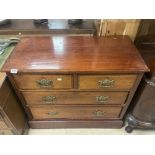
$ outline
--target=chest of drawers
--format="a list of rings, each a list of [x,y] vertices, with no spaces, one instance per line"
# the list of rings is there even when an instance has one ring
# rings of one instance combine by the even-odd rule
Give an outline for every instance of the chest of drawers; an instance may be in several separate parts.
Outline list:
[[[149,71],[133,44],[128,37],[121,36],[109,37],[74,37],[54,36],[52,37],[39,37],[23,38],[17,46],[3,67],[3,71],[7,72],[10,80],[16,91],[29,118],[29,123],[31,128],[63,128],[67,127],[71,128],[84,127],[92,127],[96,128],[100,127],[115,128],[120,128],[123,123],[123,118],[138,85],[145,71]]]

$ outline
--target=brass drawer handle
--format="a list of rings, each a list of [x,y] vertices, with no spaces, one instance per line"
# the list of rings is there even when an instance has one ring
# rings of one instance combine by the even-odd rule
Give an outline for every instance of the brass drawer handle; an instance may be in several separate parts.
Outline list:
[[[110,87],[114,87],[115,81],[113,80],[105,79],[103,80],[99,80],[98,83],[99,87],[109,88]]]
[[[105,112],[100,110],[97,110],[92,113],[97,117],[101,117],[105,115]]]
[[[53,86],[53,81],[48,79],[40,79],[42,80],[38,80],[36,81],[38,85],[42,88],[48,88]]]
[[[97,96],[96,99],[96,101],[100,103],[104,103],[108,102],[110,97],[108,96]]]
[[[57,115],[60,113],[58,112],[49,112],[45,114],[49,115],[53,115],[51,116]]]
[[[50,104],[52,104],[56,102],[56,97],[54,96],[46,96],[42,97],[43,102]]]

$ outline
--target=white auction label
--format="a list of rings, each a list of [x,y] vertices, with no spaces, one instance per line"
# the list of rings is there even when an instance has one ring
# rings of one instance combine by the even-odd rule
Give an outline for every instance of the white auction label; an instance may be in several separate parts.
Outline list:
[[[11,68],[10,73],[15,74],[17,74],[18,70],[19,69],[12,69]]]

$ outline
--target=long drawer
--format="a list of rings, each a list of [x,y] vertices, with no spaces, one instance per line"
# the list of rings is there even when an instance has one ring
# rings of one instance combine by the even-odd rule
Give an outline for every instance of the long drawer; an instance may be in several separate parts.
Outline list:
[[[49,92],[45,91],[39,92],[35,92],[29,91],[31,92],[22,92],[28,105],[39,104],[45,104],[43,105],[50,104],[97,104],[101,105],[112,104],[120,104],[118,105],[124,104],[125,101],[128,94],[127,92]]]
[[[122,108],[120,107],[115,107],[97,106],[99,107],[93,106],[51,106],[47,105],[49,106],[30,107],[29,107],[33,117],[33,119],[50,119],[54,118],[75,119],[106,119],[119,118],[119,115]]]
[[[100,90],[109,89],[123,89],[130,90],[134,84],[135,81],[137,77],[137,75],[133,74],[131,75],[80,75],[79,78],[79,84],[78,82],[79,89],[102,89]]]
[[[41,89],[41,90],[45,89],[45,90],[49,89],[53,90],[51,89],[69,89],[73,87],[73,80],[71,75],[37,75],[21,74],[17,74],[19,75],[14,75],[14,78],[17,85],[20,89]]]

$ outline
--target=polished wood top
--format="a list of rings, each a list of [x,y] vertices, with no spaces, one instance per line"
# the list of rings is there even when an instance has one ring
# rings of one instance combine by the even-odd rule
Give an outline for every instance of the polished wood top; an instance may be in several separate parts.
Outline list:
[[[2,71],[8,72],[12,69],[18,69],[18,72],[84,72],[82,73],[91,72],[121,72],[119,73],[126,72],[141,72],[148,71],[148,69],[140,55],[138,51],[133,44],[130,39],[126,36],[99,37],[73,36],[55,36],[51,37],[31,37],[23,38],[13,51],[3,67]]]

